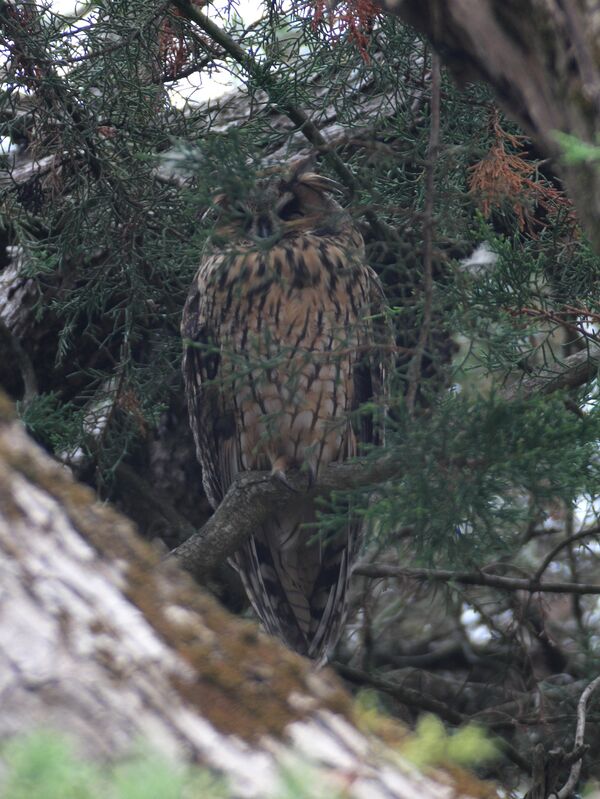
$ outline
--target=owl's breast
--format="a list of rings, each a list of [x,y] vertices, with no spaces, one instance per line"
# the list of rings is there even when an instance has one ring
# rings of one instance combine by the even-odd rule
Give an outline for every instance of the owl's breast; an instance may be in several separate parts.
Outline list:
[[[221,391],[233,401],[240,435],[241,465],[244,469],[269,468],[281,463],[298,466],[306,462],[315,473],[320,465],[355,453],[356,446],[348,415],[354,404],[353,372],[360,341],[362,320],[368,313],[368,268],[364,265],[361,249],[348,243],[347,238],[304,235],[263,250],[241,246],[214,259],[204,275],[205,287],[219,333]]]
[[[368,268],[364,264],[363,238],[327,237],[305,234],[279,243],[267,249],[262,250],[243,242],[238,246],[207,260],[204,278],[207,292],[215,297],[222,321],[226,326],[253,323],[278,327],[282,324],[282,312],[286,311],[283,323],[289,323],[311,306],[339,323],[360,313],[360,307],[368,301]]]

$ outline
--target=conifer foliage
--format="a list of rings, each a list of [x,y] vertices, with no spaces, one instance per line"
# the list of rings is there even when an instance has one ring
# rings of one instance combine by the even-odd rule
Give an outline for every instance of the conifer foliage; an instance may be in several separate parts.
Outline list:
[[[480,85],[458,90],[415,31],[367,4],[265,3],[256,22],[244,22],[233,4],[220,11],[204,3],[104,0],[64,13],[41,3],[0,3],[0,46],[6,62],[0,88],[1,162],[0,199],[0,383],[13,397],[32,436],[106,498],[116,502],[136,520],[143,534],[172,548],[204,524],[209,512],[187,427],[180,370],[180,318],[185,295],[215,220],[210,210],[219,191],[244,193],[263,169],[309,155],[321,173],[337,179],[344,189],[343,202],[363,232],[370,262],[385,284],[395,338],[385,451],[374,450],[365,457],[394,464],[383,480],[333,494],[324,502],[319,535],[328,535],[345,521],[349,501],[365,525],[364,555],[355,577],[351,617],[334,664],[352,685],[377,689],[381,708],[412,723],[426,709],[455,725],[473,719],[505,740],[506,760],[495,768],[515,784],[530,767],[533,748],[572,750],[578,697],[597,673],[600,645],[598,396],[600,261],[578,226],[576,213],[553,170]],[[600,779],[597,718],[590,709],[583,780]],[[199,91],[217,74],[236,77],[237,93],[217,103],[202,101]],[[240,612],[239,591],[222,576],[224,601]],[[567,755],[555,778],[559,788],[572,764]]]

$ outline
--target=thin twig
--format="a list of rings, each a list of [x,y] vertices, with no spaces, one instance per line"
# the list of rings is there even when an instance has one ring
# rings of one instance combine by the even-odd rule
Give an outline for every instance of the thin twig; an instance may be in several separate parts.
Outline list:
[[[584,689],[579,700],[577,710],[577,722],[574,746],[574,752],[584,747],[584,741],[587,707],[587,702],[594,691],[600,684],[600,676],[598,676]],[[583,757],[583,751],[581,755],[572,766],[568,779],[564,786],[557,792],[550,795],[550,799],[553,795],[558,799],[568,799],[572,794],[578,782],[581,770]]]
[[[546,556],[532,578],[535,583],[539,582],[543,574],[559,552],[567,546],[579,540],[592,535],[600,534],[600,526],[596,526],[596,527],[581,531],[566,538],[558,543]]]
[[[440,141],[440,115],[441,73],[439,56],[434,52],[432,56],[431,79],[431,102],[430,129],[425,172],[425,199],[423,229],[424,250],[423,267],[424,271],[423,282],[423,317],[415,352],[407,371],[408,388],[406,398],[407,408],[410,414],[414,414],[415,405],[423,358],[429,337],[432,318],[433,280],[433,255],[435,180],[435,169]]]
[[[355,567],[354,574],[374,578],[402,578],[423,579],[444,583],[453,582],[465,585],[487,586],[509,591],[521,590],[533,593],[553,593],[600,594],[600,584],[583,584],[567,582],[554,582],[542,583],[533,579],[511,578],[479,572],[462,572],[446,570],[424,569],[414,569],[394,566],[386,564],[370,564]]]
[[[361,186],[360,182],[340,157],[331,149],[330,144],[306,113],[287,99],[283,86],[271,70],[258,62],[221,28],[200,11],[187,0],[172,0],[173,5],[179,10],[184,17],[198,25],[238,63],[244,70],[267,94],[271,102],[294,123],[310,143],[323,153],[341,180],[352,193],[356,193]],[[393,241],[399,240],[398,231],[381,221],[373,210],[367,206],[364,210],[364,215],[376,236]]]

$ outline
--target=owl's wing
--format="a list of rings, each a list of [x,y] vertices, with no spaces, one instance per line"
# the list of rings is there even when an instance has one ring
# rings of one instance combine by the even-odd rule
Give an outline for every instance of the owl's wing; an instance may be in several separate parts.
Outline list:
[[[204,489],[213,508],[219,505],[240,467],[240,453],[235,429],[234,408],[227,406],[227,400],[219,385],[221,360],[218,322],[214,309],[214,301],[202,277],[202,267],[191,287],[183,312],[181,330],[184,343],[183,372],[190,422],[195,442],[197,455],[202,468]]]
[[[369,410],[361,412],[355,431],[359,444],[359,455],[361,450],[360,445],[369,444],[380,446],[384,444],[385,430],[386,403],[389,396],[389,380],[393,365],[394,336],[387,315],[387,303],[383,288],[376,273],[370,267],[366,267],[369,311],[367,319],[363,320],[359,338],[360,345],[356,364],[354,370],[354,411],[367,403],[371,406]]]

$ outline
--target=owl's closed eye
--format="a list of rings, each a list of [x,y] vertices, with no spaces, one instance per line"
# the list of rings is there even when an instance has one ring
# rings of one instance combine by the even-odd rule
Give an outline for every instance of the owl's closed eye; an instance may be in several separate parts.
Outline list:
[[[258,178],[250,189],[242,190],[234,197],[221,192],[214,198],[211,212],[216,218],[216,236],[242,236],[257,239],[283,238],[304,229],[326,226],[332,232],[348,221],[347,216],[339,204],[328,193],[341,190],[335,181],[312,172],[302,172],[298,170],[287,176],[274,174]]]

